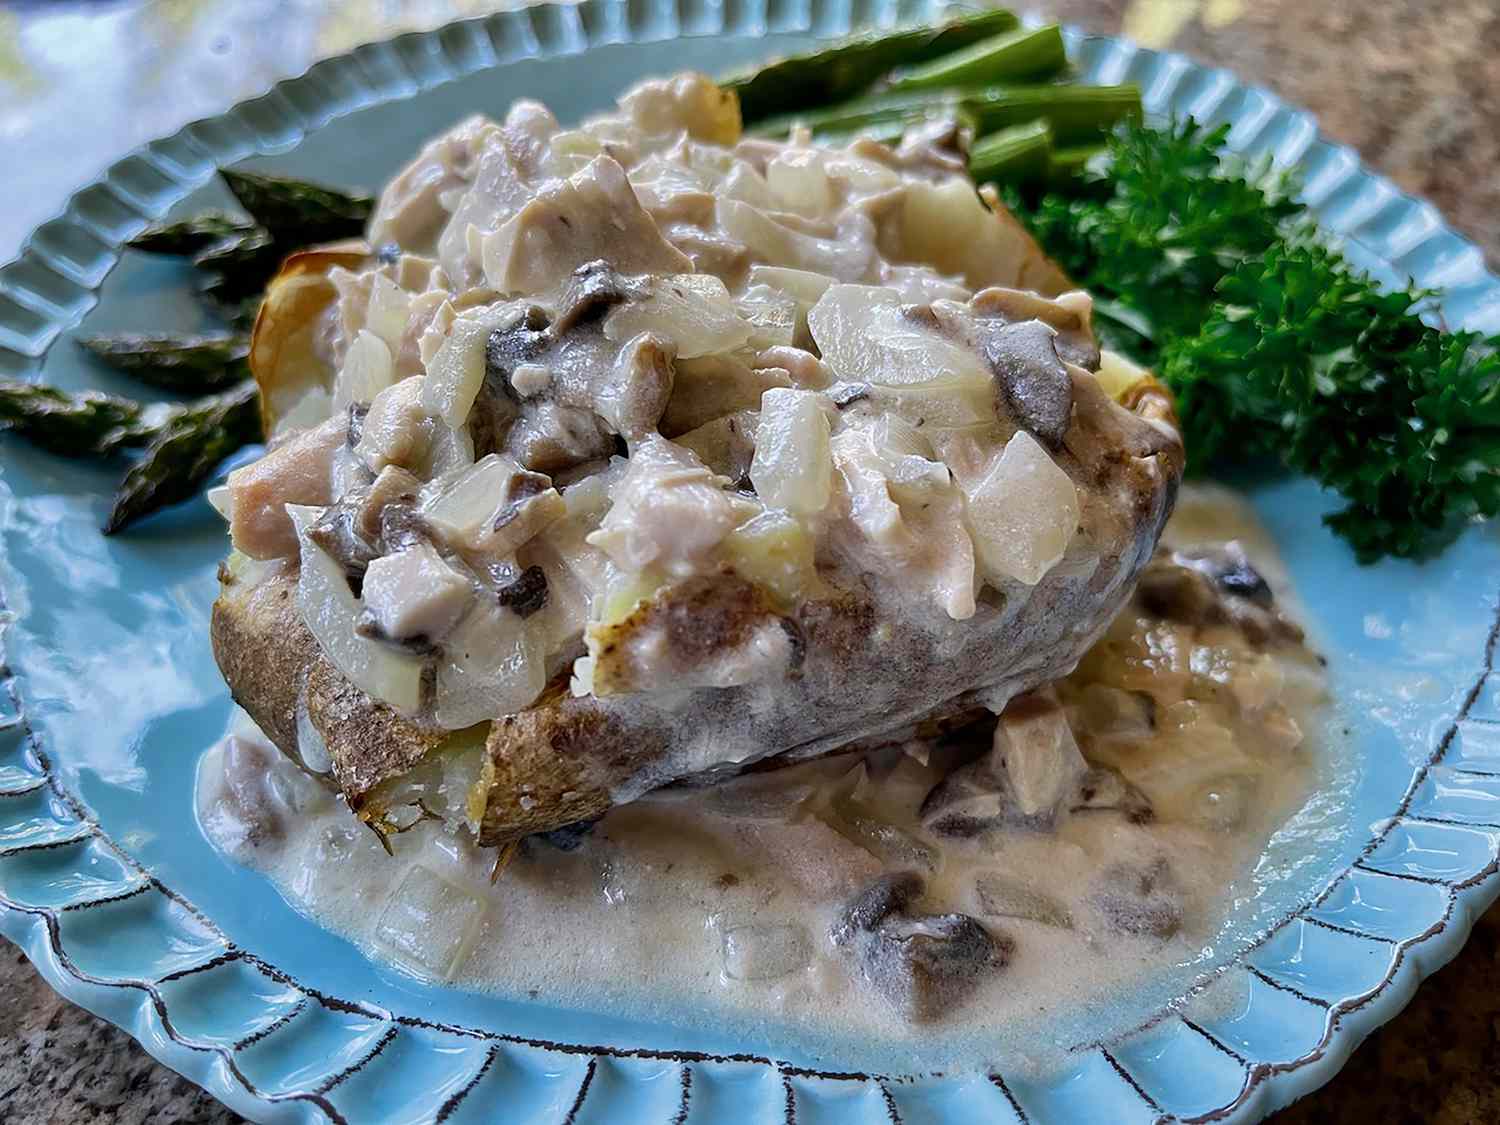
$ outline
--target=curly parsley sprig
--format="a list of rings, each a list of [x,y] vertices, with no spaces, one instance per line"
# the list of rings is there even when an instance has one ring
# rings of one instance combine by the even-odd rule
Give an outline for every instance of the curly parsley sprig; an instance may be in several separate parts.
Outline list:
[[[1224,158],[1225,128],[1205,131],[1190,121],[1164,129],[1126,127],[1079,193],[1013,201],[1048,250],[1095,297],[1104,340],[1155,368],[1176,393],[1193,471],[1271,457],[1339,492],[1346,505],[1325,519],[1365,563],[1383,556],[1418,557],[1439,548],[1470,517],[1500,513],[1500,339],[1438,329],[1419,315],[1432,295],[1412,289],[1383,290],[1318,235],[1286,179]]]

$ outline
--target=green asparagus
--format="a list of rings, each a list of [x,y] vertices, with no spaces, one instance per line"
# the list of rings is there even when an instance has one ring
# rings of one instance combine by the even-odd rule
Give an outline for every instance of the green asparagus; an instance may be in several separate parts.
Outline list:
[[[53,452],[68,456],[103,456],[127,447],[142,445],[156,435],[171,409],[168,405],[146,406],[132,400],[95,391],[70,393],[47,385],[0,379],[0,425]]]
[[[220,390],[242,380],[248,373],[247,357],[249,349],[249,339],[242,334],[223,332],[197,335],[101,335],[80,337],[77,342],[81,347],[107,364],[153,386],[177,392],[200,393]]]
[[[851,133],[896,120],[919,121],[963,110],[973,115],[981,135],[1043,118],[1051,125],[1054,141],[1069,144],[1101,139],[1110,128],[1123,121],[1139,121],[1142,114],[1140,90],[1134,85],[1088,87],[1055,85],[903,91],[874,95],[800,114],[791,114],[762,121],[755,131],[766,136],[783,136],[797,123],[810,128],[817,137]]]
[[[1101,140],[1110,129],[1123,121],[1138,122],[1143,117],[1140,89],[1132,84],[1112,86],[1073,86],[993,87],[964,91],[962,105],[976,115],[982,133],[986,133],[1044,117],[1050,125],[1055,143],[1067,144]]]
[[[1061,72],[1068,65],[1061,30],[1054,24],[1045,27],[1011,32],[988,39],[925,63],[893,72],[889,88],[901,90],[998,85],[1047,79]]]
[[[220,174],[241,205],[279,243],[287,248],[360,236],[373,208],[373,197],[309,182],[231,169],[222,169]]]
[[[285,258],[295,247],[276,242],[262,230],[213,245],[195,256],[194,264],[203,274],[199,287],[199,294],[235,328],[246,329],[253,323],[263,292]]]
[[[247,219],[218,211],[207,211],[176,222],[151,225],[127,243],[128,248],[155,254],[187,256],[195,254],[224,239],[250,233],[256,229],[255,224]]]
[[[1050,126],[1044,120],[1011,127],[985,137],[975,143],[970,151],[969,166],[971,175],[976,183],[1030,184],[1047,179],[1051,168],[1053,146]]]
[[[852,135],[898,123],[915,123],[955,115],[963,104],[960,92],[947,90],[892,93],[869,96],[804,112],[791,113],[763,120],[753,129],[756,134],[772,137],[784,137],[797,125],[806,126],[820,142],[830,136]]]
[[[227,456],[261,437],[257,388],[253,381],[247,381],[232,390],[177,408],[134,466],[128,471],[118,490],[103,533],[112,535],[156,510],[189,499]]]
[[[749,125],[772,116],[823,105],[855,96],[897,67],[925,62],[1015,28],[1019,22],[1011,12],[998,9],[962,16],[942,24],[879,35],[859,36],[809,53],[783,58],[725,79],[721,85],[738,94],[743,120]]]

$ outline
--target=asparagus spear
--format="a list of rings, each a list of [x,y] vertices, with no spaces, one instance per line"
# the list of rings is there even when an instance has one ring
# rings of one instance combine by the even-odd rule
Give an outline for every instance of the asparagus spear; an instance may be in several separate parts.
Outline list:
[[[1065,69],[1067,60],[1061,32],[1055,24],[1040,28],[1015,31],[993,37],[928,62],[897,70],[892,76],[890,88],[896,90],[995,85],[1048,78]]]
[[[1046,121],[1042,120],[1011,127],[984,137],[972,146],[969,161],[970,174],[976,183],[1032,183],[1047,178],[1050,169],[1052,149],[1052,132]]]
[[[863,91],[896,66],[925,62],[1016,27],[1019,21],[1009,11],[997,9],[963,16],[941,24],[880,35],[869,35],[852,38],[813,52],[779,59],[749,72],[727,77],[721,85],[738,94],[743,120],[748,124],[776,115],[846,99]]]
[[[898,120],[918,121],[963,110],[973,115],[981,135],[1042,118],[1050,124],[1055,142],[1071,143],[1096,140],[1121,120],[1139,120],[1142,111],[1139,88],[1130,84],[1117,86],[1077,86],[1059,85],[987,87],[961,90],[948,89],[904,91],[873,95],[804,113],[784,115],[761,122],[754,131],[767,136],[785,135],[795,123],[806,125],[818,136],[850,133],[875,124]]]
[[[206,276],[199,291],[235,324],[243,322],[240,314],[248,302],[256,308],[267,285],[292,247],[278,242],[264,231],[258,230],[215,244],[196,255],[192,261]]]
[[[151,225],[126,244],[129,248],[156,254],[190,256],[228,238],[250,233],[257,228],[251,221],[219,211],[206,211],[177,222]]]
[[[103,533],[113,534],[160,508],[189,499],[227,456],[261,437],[257,387],[249,379],[232,390],[177,408],[134,466],[128,471],[117,492]]]
[[[47,385],[0,379],[0,425],[51,451],[66,456],[103,456],[129,446],[145,444],[158,432],[172,408],[164,405],[146,406],[132,400],[95,391],[69,393]]]
[[[353,193],[314,183],[238,170],[222,169],[220,174],[244,209],[281,244],[299,246],[359,236],[373,208],[373,197],[362,193]]]
[[[1143,117],[1140,89],[1134,84],[1107,86],[1077,86],[991,87],[963,92],[962,105],[976,115],[982,134],[1044,117],[1052,128],[1054,143],[1065,144],[1099,140],[1113,127],[1123,121],[1139,121]]]
[[[77,342],[83,349],[115,368],[126,372],[145,383],[172,391],[198,393],[220,390],[243,379],[247,373],[248,337],[234,333],[212,333],[197,335],[100,335],[80,337]]]
[[[962,104],[962,95],[959,91],[939,90],[882,94],[853,100],[804,112],[790,113],[761,121],[753,132],[767,136],[785,136],[795,124],[806,126],[820,139],[891,127],[897,123],[914,123],[956,114]]]

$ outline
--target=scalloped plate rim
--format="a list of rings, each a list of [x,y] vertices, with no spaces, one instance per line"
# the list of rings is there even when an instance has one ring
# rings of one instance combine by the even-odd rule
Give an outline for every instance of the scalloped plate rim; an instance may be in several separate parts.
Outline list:
[[[492,25],[508,20],[534,24],[538,15],[581,24],[580,12],[603,13],[616,35],[603,43],[630,43],[671,38],[651,23],[668,13],[659,6],[644,15],[625,0],[587,0],[581,5],[537,5],[462,20],[423,31],[407,32],[321,61],[218,114],[191,122],[169,137],[143,145],[110,165],[96,180],[72,195],[64,208],[26,240],[16,261],[0,271],[0,296],[47,321],[37,350],[10,346],[0,317],[0,353],[19,357],[21,371],[35,370],[60,331],[77,323],[95,304],[104,273],[94,278],[40,244],[42,231],[69,229],[107,247],[113,265],[118,259],[119,242],[82,217],[85,194],[100,187],[144,221],[166,210],[141,205],[116,182],[140,159],[173,183],[171,205],[210,177],[218,159],[191,135],[202,127],[234,119],[249,105],[305,83],[308,75],[356,58],[360,52],[397,43],[424,44],[445,63],[438,76],[412,74],[404,87],[369,83],[373,93],[353,101],[329,99],[323,119],[303,128],[293,142],[256,144],[246,155],[283,151],[298,144],[321,125],[367,105],[419,96],[427,89],[505,62],[494,59]],[[52,987],[72,1001],[124,1028],[162,1062],[183,1074],[246,1116],[268,1119],[344,1119],[320,1088],[263,1096],[236,1066],[234,1049],[204,1049],[177,1032],[156,981],[92,978],[71,963],[59,935],[56,911],[0,897],[0,931],[18,943]],[[1365,1035],[1400,1011],[1418,983],[1459,952],[1479,913],[1500,895],[1494,860],[1482,870],[1461,882],[1436,881],[1449,896],[1444,916],[1427,930],[1392,941],[1391,968],[1373,989],[1331,1005],[1322,1041],[1301,1057],[1247,1067],[1243,1087],[1234,1099],[1201,1116],[1203,1120],[1251,1119],[1326,1081]],[[1188,75],[1204,75],[1222,92],[1210,109],[1216,111],[1235,96],[1260,98],[1265,115],[1261,128],[1239,143],[1256,141],[1273,118],[1284,112],[1309,133],[1297,161],[1319,143],[1345,163],[1340,185],[1357,180],[1361,194],[1374,188],[1382,202],[1343,236],[1362,246],[1359,227],[1394,204],[1426,226],[1421,238],[1401,251],[1403,258],[1439,236],[1468,262],[1458,290],[1480,289],[1484,310],[1500,298],[1500,282],[1485,272],[1479,248],[1449,229],[1431,203],[1408,195],[1365,168],[1352,148],[1324,140],[1309,114],[1282,101],[1263,87],[1244,84],[1226,69],[1204,67],[1177,53],[1148,51],[1111,36],[1086,36],[1070,30],[1069,48],[1104,52],[1122,75],[1142,58],[1153,68],[1169,65],[1178,84]],[[88,813],[63,787],[26,723],[13,670],[6,668],[6,687],[17,715],[0,723],[0,731],[23,731],[42,770],[41,785],[57,794],[80,829],[79,839],[100,838],[131,866],[130,853],[107,839]],[[1406,799],[1387,826],[1373,836],[1365,858],[1403,821],[1408,805],[1467,717],[1491,672],[1499,620],[1490,631],[1481,668],[1449,733],[1414,775]],[[6,270],[23,261],[38,265],[80,292],[83,298],[68,309],[3,277]],[[455,65],[447,59],[443,36],[481,32],[489,36],[491,58],[477,66]],[[365,1063],[404,1027],[426,1027],[501,1043],[507,1038],[491,1032],[442,1027],[372,1008],[368,1014],[391,1025]],[[795,1070],[758,1055],[736,1057],[772,1069],[786,1091],[787,1119],[791,1120],[804,1090],[793,1083],[820,1079],[819,1073]],[[1360,864],[1334,877],[1327,889],[1241,954],[1245,960],[1285,927],[1299,921],[1337,930],[1309,914]],[[1137,1034],[1133,1031],[1094,1048],[1146,1108],[1161,1109],[1111,1051]],[[645,1052],[647,1056],[676,1060],[683,1074],[680,1120],[691,1110],[691,1073],[723,1061],[671,1052]],[[766,27],[770,19],[747,9],[738,13],[743,26],[731,32],[722,4],[708,12],[724,25],[717,31],[696,27],[687,34],[694,38],[746,33],[746,27]],[[200,152],[201,172],[172,174],[163,169],[162,148],[180,143]],[[877,1089],[893,1120],[901,1120],[891,1088],[907,1080],[901,1078],[823,1075],[823,1081],[859,1081]],[[586,1076],[568,1118],[583,1104],[599,1058],[633,1054],[554,1044],[589,1055]],[[451,1111],[482,1078],[501,1048],[491,1045],[482,1067],[432,1115]],[[138,866],[141,886],[129,894],[154,890],[179,903],[212,930],[212,923]],[[551,53],[534,41],[523,57],[574,55],[602,44],[573,40]],[[809,27],[819,20],[817,0],[774,28],[779,31]],[[1017,1120],[1032,1120],[1001,1077],[990,1079]],[[274,977],[277,970],[224,941],[228,955]],[[1168,1008],[1137,1031],[1169,1024],[1178,1015]],[[854,26],[869,26],[842,5],[833,17]],[[886,4],[871,23],[888,27],[897,11]],[[669,0],[678,29],[685,22]],[[1398,274],[1405,273],[1382,257],[1380,263]],[[0,858],[19,852],[0,847]],[[22,791],[0,789],[0,798]],[[314,994],[313,1002],[334,1001]]]

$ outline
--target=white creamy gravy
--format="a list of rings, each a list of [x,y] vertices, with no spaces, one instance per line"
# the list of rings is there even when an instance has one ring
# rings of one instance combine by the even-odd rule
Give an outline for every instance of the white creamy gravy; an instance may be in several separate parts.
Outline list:
[[[1103,1011],[1145,981],[1199,963],[1217,940],[1229,904],[1262,892],[1276,878],[1266,844],[1313,794],[1333,759],[1317,661],[1299,645],[1286,646],[1239,681],[1226,650],[1205,633],[1180,662],[1193,697],[1211,700],[1221,662],[1236,698],[1268,691],[1276,702],[1227,734],[1205,722],[1200,703],[1157,706],[1157,728],[1143,740],[1105,742],[1083,734],[1075,682],[1100,675],[1088,658],[1061,693],[1089,763],[1114,766],[1152,800],[1157,815],[1145,824],[1111,813],[1066,816],[1050,831],[1009,829],[978,840],[942,840],[918,825],[915,810],[937,779],[939,751],[918,744],[856,760],[832,759],[767,774],[735,787],[662,794],[614,810],[570,851],[528,840],[492,885],[494,856],[428,821],[390,839],[391,856],[336,796],[277,755],[247,721],[205,754],[198,775],[198,819],[217,848],[272,879],[290,903],[370,953],[422,977],[520,998],[681,1022],[689,1011],[716,1028],[743,1027],[849,1065],[923,1070],[989,1066],[1043,1053],[1022,1029],[1089,1009]],[[927,870],[923,912],[961,912],[976,918],[1010,953],[1004,968],[983,972],[973,993],[932,1021],[913,1023],[864,979],[855,957],[830,941],[830,929],[850,899],[883,872],[913,865]],[[1164,539],[1170,548],[1239,540],[1285,611],[1296,612],[1275,550],[1242,501],[1223,490],[1188,487]],[[1111,906],[1111,879],[1136,884],[1126,908]],[[1171,649],[1173,635],[1152,633],[1147,647]],[[872,837],[870,824],[896,827]]]

